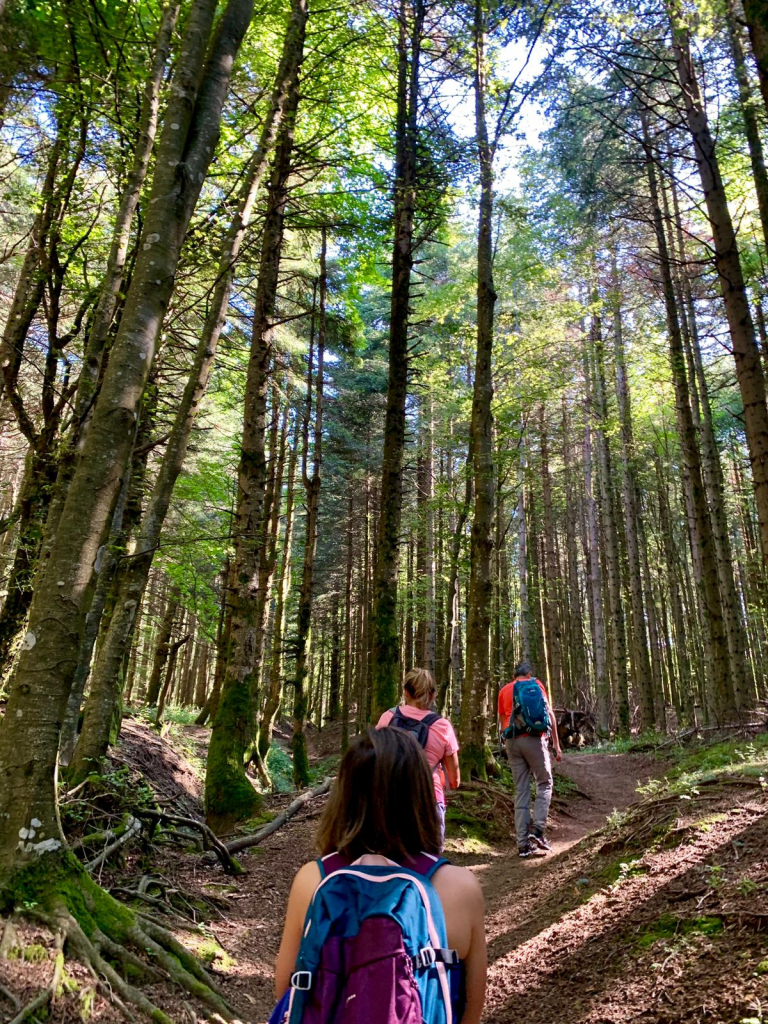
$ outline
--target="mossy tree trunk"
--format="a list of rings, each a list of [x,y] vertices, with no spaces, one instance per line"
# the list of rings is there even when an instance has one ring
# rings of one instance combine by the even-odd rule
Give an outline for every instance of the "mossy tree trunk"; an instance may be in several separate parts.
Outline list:
[[[266,213],[262,232],[260,264],[253,313],[253,330],[247,375],[235,526],[229,650],[220,699],[211,734],[205,784],[206,818],[216,829],[253,814],[261,799],[245,774],[245,757],[254,736],[253,680],[259,677],[262,627],[266,601],[259,589],[261,560],[266,556],[267,526],[265,519],[265,501],[267,484],[266,437],[267,396],[272,356],[280,262],[293,149],[295,122],[300,96],[299,85],[308,13],[307,0],[293,0],[283,55],[289,69],[286,79],[286,95],[266,197]]]
[[[158,335],[171,297],[182,243],[218,140],[221,116],[233,64],[252,16],[252,0],[229,0],[214,34],[215,0],[195,0],[189,13],[162,134],[152,188],[130,290],[83,449],[54,536],[50,538],[44,585],[36,587],[22,650],[11,685],[7,716],[0,730],[0,772],[4,781],[0,798],[0,816],[5,823],[0,836],[0,875],[27,860],[62,847],[55,782],[60,732],[95,584],[98,553],[109,531],[115,505],[132,451],[139,405],[153,363]]]

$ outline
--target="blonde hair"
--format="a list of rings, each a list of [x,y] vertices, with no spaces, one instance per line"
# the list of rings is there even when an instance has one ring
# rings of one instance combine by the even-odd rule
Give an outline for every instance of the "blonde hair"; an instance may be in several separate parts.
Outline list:
[[[434,700],[436,693],[436,685],[434,677],[429,670],[422,668],[412,668],[405,674],[403,682],[403,690],[420,708],[427,709]]]

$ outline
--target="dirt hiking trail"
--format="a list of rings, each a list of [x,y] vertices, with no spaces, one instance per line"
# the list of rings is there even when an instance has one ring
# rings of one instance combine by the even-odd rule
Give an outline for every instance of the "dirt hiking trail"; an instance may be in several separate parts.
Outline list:
[[[556,771],[573,781],[581,793],[553,810],[549,835],[554,850],[546,858],[524,861],[517,858],[510,820],[510,838],[507,843],[469,851],[462,840],[449,840],[446,852],[452,862],[471,869],[481,882],[485,893],[491,964],[489,998],[485,1021],[500,1021],[508,1018],[497,1015],[499,1005],[510,988],[502,974],[494,968],[494,960],[505,947],[513,946],[540,927],[542,919],[529,913],[528,906],[539,898],[541,889],[558,890],[563,856],[587,834],[603,825],[613,810],[625,808],[636,799],[636,786],[661,772],[662,764],[650,756],[633,754],[566,755]],[[270,837],[244,861],[249,878],[232,900],[227,922],[215,927],[215,935],[237,964],[228,976],[236,991],[232,993],[238,1004],[250,1003],[255,1023],[264,1024],[273,1006],[272,974],[288,892],[295,871],[313,855],[312,842],[321,806],[319,802],[301,816]],[[519,1020],[519,1005],[509,1020]],[[570,1021],[570,1017],[560,1016],[551,1020]]]

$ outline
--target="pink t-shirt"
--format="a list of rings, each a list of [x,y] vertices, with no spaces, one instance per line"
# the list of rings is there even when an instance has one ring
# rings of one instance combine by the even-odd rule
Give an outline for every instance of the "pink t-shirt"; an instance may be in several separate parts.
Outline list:
[[[444,782],[442,770],[433,770],[446,757],[459,751],[459,745],[453,727],[448,719],[442,717],[430,727],[425,752],[432,773],[437,803],[445,804]],[[399,708],[404,716],[413,719],[420,720],[432,713],[427,709],[422,709],[407,705],[403,705]],[[394,713],[390,710],[386,710],[381,716],[375,728],[379,729],[388,726],[392,720]]]

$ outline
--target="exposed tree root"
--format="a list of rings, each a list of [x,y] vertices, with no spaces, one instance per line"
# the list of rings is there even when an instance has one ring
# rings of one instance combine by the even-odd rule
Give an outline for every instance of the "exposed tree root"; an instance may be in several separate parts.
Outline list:
[[[132,977],[151,982],[170,980],[225,1020],[234,1020],[234,1014],[219,989],[196,958],[165,928],[143,915],[135,914],[99,887],[70,853],[45,857],[13,878],[3,892],[5,905],[12,904],[61,935],[61,939],[76,957],[86,964],[98,979],[102,992],[132,1020],[131,1006],[159,1024],[174,1024],[170,1017],[127,979]],[[49,1001],[59,985],[59,978],[55,977],[50,987],[37,998],[43,1000],[34,1008],[26,1007],[16,1019],[20,1022]],[[60,953],[59,976],[64,954]]]

